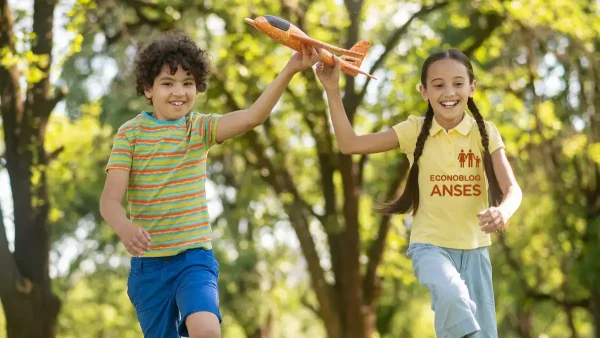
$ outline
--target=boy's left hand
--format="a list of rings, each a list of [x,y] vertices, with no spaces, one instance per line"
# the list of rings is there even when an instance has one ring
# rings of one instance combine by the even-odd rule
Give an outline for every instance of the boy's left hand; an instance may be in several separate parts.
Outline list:
[[[491,207],[477,214],[480,221],[479,224],[481,226],[481,230],[487,233],[491,233],[503,229],[508,225],[509,217],[508,213],[501,208],[495,207]]]
[[[294,73],[300,72],[313,66],[319,59],[319,55],[318,50],[311,46],[302,43],[301,47],[301,51],[293,55],[286,66]]]

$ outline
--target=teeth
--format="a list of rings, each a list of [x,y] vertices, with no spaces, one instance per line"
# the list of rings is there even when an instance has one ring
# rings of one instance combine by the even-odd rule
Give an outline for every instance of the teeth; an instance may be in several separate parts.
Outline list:
[[[451,107],[455,106],[458,102],[459,101],[445,101],[440,103],[442,104],[442,105],[446,107]]]
[[[183,105],[183,102],[179,101],[175,102],[172,102],[170,103],[176,106],[180,106]]]

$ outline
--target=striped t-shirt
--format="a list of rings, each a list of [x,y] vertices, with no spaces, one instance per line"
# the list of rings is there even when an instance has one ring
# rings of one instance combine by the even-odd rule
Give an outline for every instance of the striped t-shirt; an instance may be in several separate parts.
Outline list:
[[[135,225],[144,227],[151,234],[151,247],[143,257],[171,256],[190,248],[211,248],[211,229],[207,207],[205,187],[207,152],[214,143],[219,115],[208,115],[192,113],[176,121],[167,121],[154,119],[151,113],[143,112],[122,125],[117,132],[106,170],[113,169],[130,171],[127,195],[130,219]]]

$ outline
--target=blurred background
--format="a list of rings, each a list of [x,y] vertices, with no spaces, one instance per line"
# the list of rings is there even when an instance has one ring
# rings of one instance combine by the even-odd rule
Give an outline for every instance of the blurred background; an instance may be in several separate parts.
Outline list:
[[[500,338],[600,337],[600,117],[600,2],[596,0],[473,0],[469,1],[303,0],[0,0],[0,301],[0,338],[142,337],[126,291],[129,256],[115,235],[99,216],[98,201],[104,181],[104,169],[117,127],[150,106],[136,95],[131,72],[135,51],[158,33],[173,28],[186,31],[209,53],[213,69],[207,92],[199,95],[195,111],[220,114],[250,106],[294,53],[245,24],[244,18],[269,14],[284,18],[315,38],[347,49],[361,39],[373,44],[361,68],[379,77],[376,82],[363,76],[341,78],[346,111],[360,133],[384,130],[412,115],[422,115],[427,107],[417,92],[421,64],[429,54],[442,48],[457,47],[472,59],[478,84],[475,100],[485,118],[497,124],[525,198],[505,237],[494,235],[491,251]],[[402,189],[409,163],[400,151],[368,156],[341,156],[332,133],[322,88],[310,70],[295,77],[266,124],[210,150],[208,196],[214,232],[214,248],[221,266],[220,285],[223,338],[356,338],[435,337],[429,293],[415,281],[406,253],[411,217],[383,217],[372,212],[372,203],[390,198]]]

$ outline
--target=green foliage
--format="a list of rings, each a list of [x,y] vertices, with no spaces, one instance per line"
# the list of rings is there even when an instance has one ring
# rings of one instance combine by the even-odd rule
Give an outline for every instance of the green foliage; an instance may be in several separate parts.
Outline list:
[[[454,46],[471,52],[477,83],[476,102],[485,118],[495,123],[503,136],[508,156],[524,194],[523,203],[505,237],[493,236],[492,256],[499,329],[502,337],[571,336],[571,324],[580,337],[591,337],[597,326],[588,307],[579,305],[570,310],[564,305],[587,301],[600,283],[598,185],[600,149],[597,121],[592,118],[600,105],[598,88],[600,12],[595,1],[534,1],[454,1],[427,16],[413,21],[376,71],[379,80],[370,82],[354,118],[355,131],[362,134],[387,129],[411,115],[422,115],[426,106],[415,88],[420,80],[420,66],[431,51]],[[152,36],[171,27],[186,30],[210,53],[213,70],[208,91],[198,96],[196,111],[221,114],[250,106],[294,53],[244,24],[243,18],[271,14],[302,23],[310,36],[339,46],[346,41],[351,20],[340,1],[271,1],[150,1],[136,7],[79,0],[70,13],[66,31],[71,33],[68,51],[56,66],[62,83],[69,87],[65,115],[53,114],[45,137],[49,154],[63,147],[48,167],[53,235],[52,263],[55,288],[65,303],[59,321],[59,337],[131,337],[140,335],[132,306],[126,296],[127,256],[111,229],[100,221],[97,208],[113,133],[120,124],[151,106],[133,90],[132,54]],[[220,287],[224,337],[247,337],[272,327],[272,337],[325,337],[323,324],[310,308],[318,306],[286,205],[295,201],[292,193],[275,194],[272,182],[282,180],[277,168],[287,171],[298,194],[317,216],[327,207],[319,158],[334,141],[321,88],[310,73],[296,76],[266,124],[256,129],[255,138],[241,137],[212,149],[209,156],[211,215],[214,220],[214,248],[221,266]],[[433,317],[426,289],[417,283],[405,253],[410,233],[404,216],[394,216],[378,272],[382,287],[377,309],[376,326],[380,337],[433,337]],[[374,203],[384,200],[407,159],[398,151],[366,157],[358,203],[363,273],[369,246],[376,241],[382,217],[371,212]],[[362,68],[368,71],[384,50],[384,44],[422,4],[429,5],[434,1],[391,2],[368,0],[359,16],[359,38],[374,42]],[[343,188],[339,171],[334,171],[335,213],[323,221],[312,218],[309,226],[329,282],[333,280],[328,234],[343,230]],[[47,56],[0,49],[1,64],[27,69],[25,82],[40,81],[39,69],[47,66]],[[27,46],[35,37],[24,30],[20,42]],[[356,78],[357,92],[366,81],[360,76]],[[261,158],[257,148],[265,148],[266,158]]]

